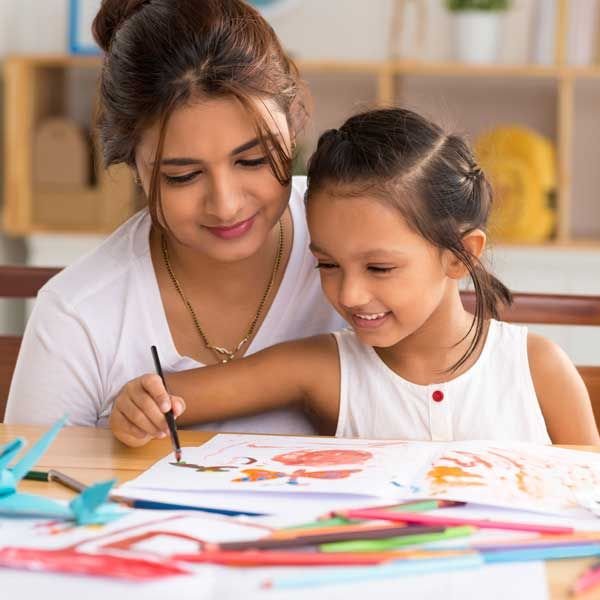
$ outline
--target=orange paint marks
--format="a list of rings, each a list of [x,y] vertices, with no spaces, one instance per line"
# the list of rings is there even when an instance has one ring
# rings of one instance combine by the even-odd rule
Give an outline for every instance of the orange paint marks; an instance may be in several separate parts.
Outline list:
[[[470,473],[457,466],[447,466],[439,465],[434,467],[428,472],[427,476],[435,485],[444,486],[481,486],[486,485],[481,481],[483,476]]]

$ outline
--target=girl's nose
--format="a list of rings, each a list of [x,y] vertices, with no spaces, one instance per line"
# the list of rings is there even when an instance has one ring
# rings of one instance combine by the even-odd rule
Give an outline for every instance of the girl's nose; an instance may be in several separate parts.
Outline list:
[[[359,278],[347,277],[343,277],[339,291],[339,301],[342,306],[349,309],[365,306],[371,301],[371,295],[367,287],[361,282]]]

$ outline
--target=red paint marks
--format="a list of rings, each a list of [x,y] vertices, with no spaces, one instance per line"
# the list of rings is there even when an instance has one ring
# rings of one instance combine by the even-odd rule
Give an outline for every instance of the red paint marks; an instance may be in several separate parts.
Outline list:
[[[184,569],[175,563],[163,560],[159,562],[138,558],[130,558],[105,554],[80,553],[71,549],[65,550],[45,550],[41,549],[6,547],[0,550],[0,565],[10,568],[52,572],[120,578],[138,581],[148,581],[176,575],[190,574],[190,571]]]
[[[152,530],[154,531],[147,531],[137,535],[120,539],[114,542],[106,544],[102,547],[105,549],[111,549],[135,551],[133,547],[140,542],[147,541],[160,536],[196,542],[200,548],[204,542],[198,538],[183,533],[168,531]]]
[[[474,453],[463,451],[455,451],[455,453],[466,457],[470,459],[470,462],[461,462],[457,459],[452,459],[455,463],[461,466],[467,467],[481,465],[491,469],[493,466],[491,462],[486,461],[482,458]],[[446,458],[447,460],[451,460],[450,458]]]
[[[372,454],[366,451],[352,450],[322,450],[314,451],[300,450],[278,455],[273,457],[274,461],[287,465],[294,466],[328,466],[354,464],[359,464],[367,461],[372,458]]]

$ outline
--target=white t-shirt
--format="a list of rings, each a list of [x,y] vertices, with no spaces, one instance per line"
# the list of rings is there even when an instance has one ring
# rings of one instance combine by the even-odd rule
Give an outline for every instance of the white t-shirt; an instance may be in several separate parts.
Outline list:
[[[132,217],[92,252],[51,279],[40,291],[26,329],[10,390],[5,419],[6,423],[47,424],[66,414],[71,425],[106,426],[115,398],[125,383],[136,377],[155,370],[149,346],[157,345],[165,373],[204,366],[177,352],[167,322],[150,255],[149,240],[151,221],[148,211],[143,210]],[[345,324],[323,296],[314,259],[308,251],[309,240],[304,211],[305,178],[293,178],[290,206],[294,229],[292,250],[280,288],[261,326],[247,351],[250,354],[277,343],[336,330]],[[279,410],[252,417],[205,425],[206,429],[270,433],[312,433],[313,429],[300,411]]]
[[[491,320],[484,347],[477,361],[465,372],[447,382],[419,385],[400,377],[381,360],[373,348],[360,342],[355,333],[349,330],[334,333],[340,357],[341,373],[340,406],[336,436],[376,439],[395,439],[429,441],[479,440],[483,439],[519,441],[548,444],[550,440],[532,381],[527,354],[527,327]]]

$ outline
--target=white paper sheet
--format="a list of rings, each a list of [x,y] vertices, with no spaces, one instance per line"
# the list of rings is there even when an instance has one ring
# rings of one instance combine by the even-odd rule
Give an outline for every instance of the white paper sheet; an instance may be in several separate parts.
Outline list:
[[[254,501],[247,497],[247,507],[261,506],[264,512],[277,513],[283,501],[272,495],[259,498],[265,492],[285,495],[285,502],[319,494],[331,501],[345,496],[358,504],[369,504],[368,497],[407,499],[424,497],[456,500],[582,518],[592,514],[581,506],[581,497],[600,494],[600,454],[522,443],[482,442],[427,443],[321,438],[219,434],[199,448],[183,448],[185,464],[175,465],[170,456],[158,462],[137,478],[116,491],[134,497],[152,496],[156,500],[172,501],[173,493],[198,494],[198,504],[202,504],[207,492],[224,494],[222,503],[231,509],[244,500],[242,494],[258,492]],[[239,497],[227,503],[225,495],[242,493]]]
[[[257,491],[284,492],[288,494],[322,493],[331,494],[354,494],[362,496],[397,496],[398,492],[393,481],[401,464],[403,478],[416,476],[425,455],[429,457],[434,449],[431,445],[392,441],[348,440],[329,438],[219,434],[201,447],[182,449],[184,461],[175,464],[170,455],[155,464],[136,479],[127,483],[122,489],[140,488],[176,491]]]

